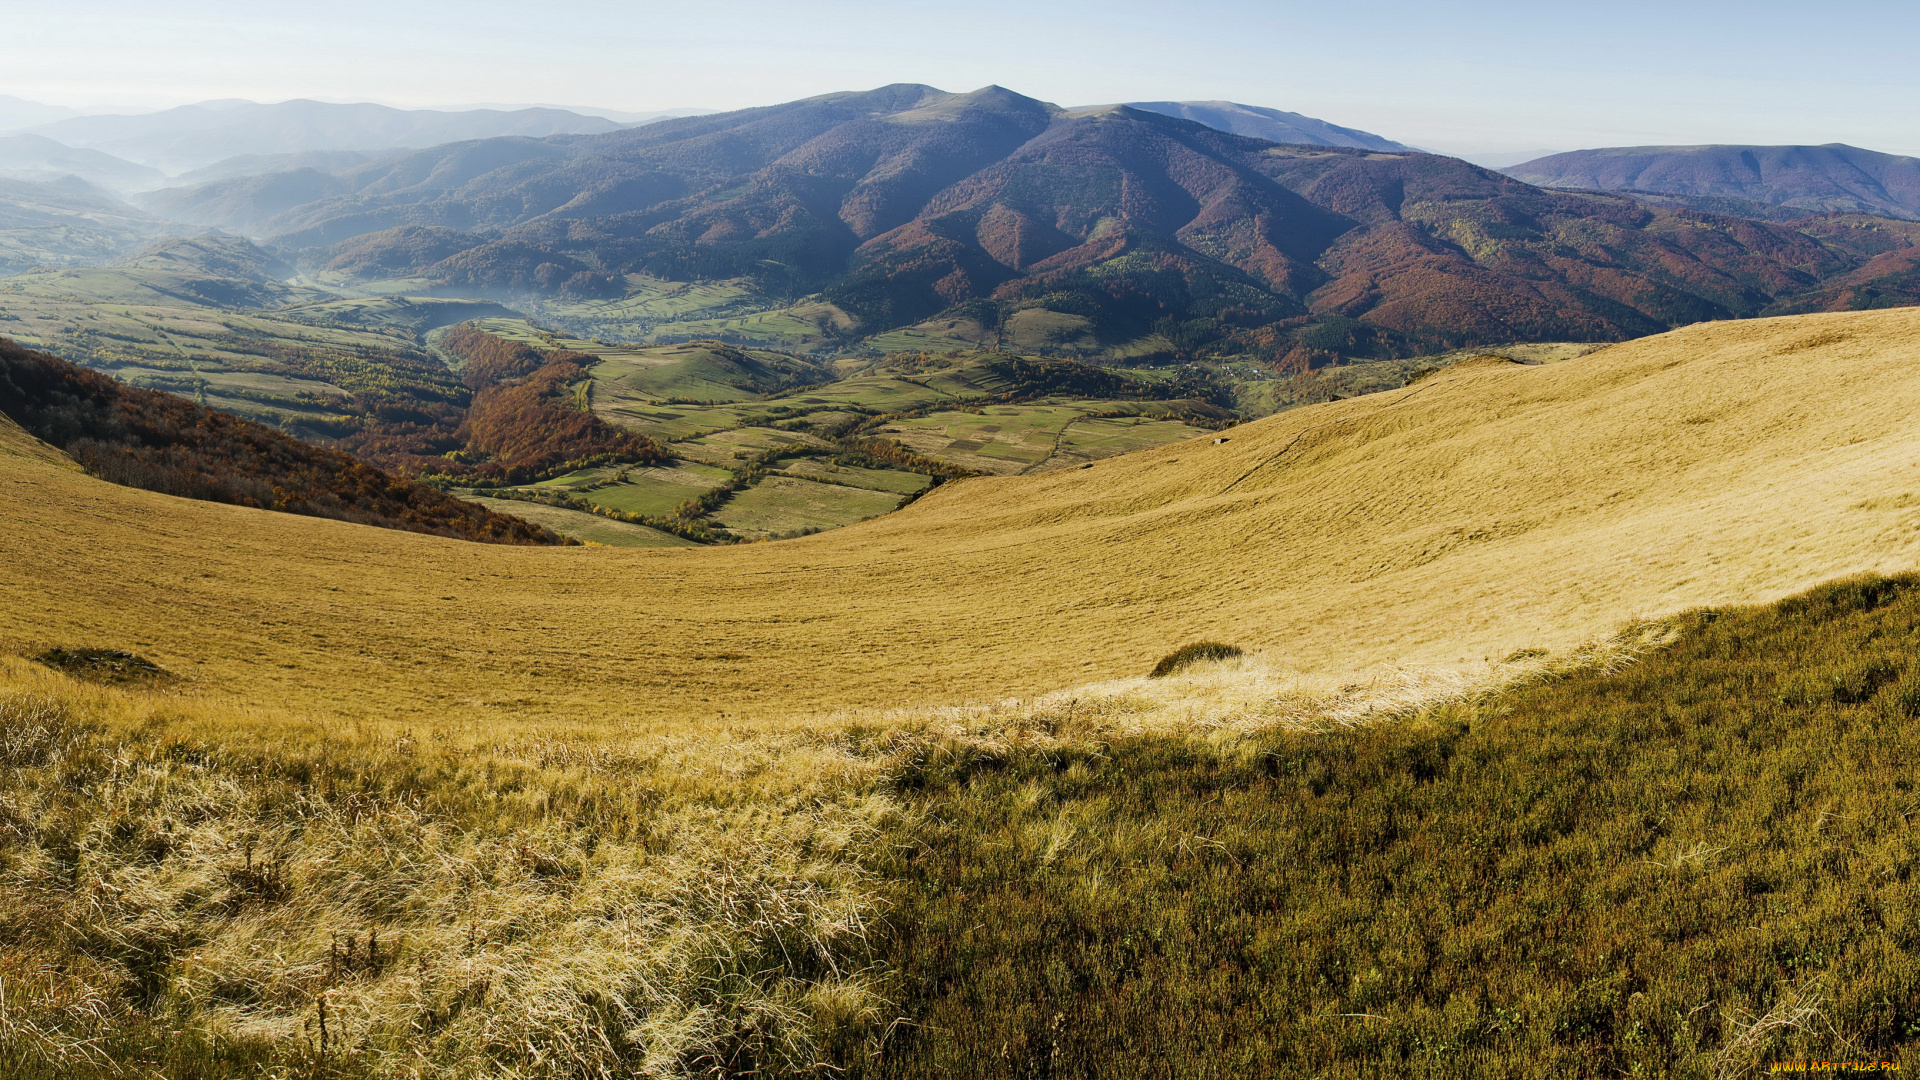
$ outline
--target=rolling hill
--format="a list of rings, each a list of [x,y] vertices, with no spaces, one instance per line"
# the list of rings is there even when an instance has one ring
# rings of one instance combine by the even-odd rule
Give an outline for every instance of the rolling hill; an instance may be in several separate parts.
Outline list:
[[[1740,200],[1812,212],[1851,212],[1920,219],[1920,160],[1835,143],[1817,146],[1751,146],[1741,145],[1625,147],[1575,151],[1533,160],[1501,171],[1524,181],[1546,187],[1641,192],[1700,200],[1703,209],[1713,209],[1717,200]]]
[[[0,534],[0,635],[17,642],[134,647],[169,670],[191,671],[204,692],[329,713],[449,720],[794,718],[844,708],[1029,693],[1142,672],[1176,644],[1226,639],[1340,683],[1383,664],[1457,665],[1535,648],[1560,652],[1631,619],[1712,603],[1765,600],[1850,571],[1902,569],[1917,558],[1911,412],[1920,395],[1920,313],[1901,309],[1695,326],[1551,365],[1461,364],[1398,391],[1294,410],[1222,433],[1057,472],[949,482],[897,513],[821,536],[741,547],[669,550],[453,548],[450,541],[184,500],[103,484],[9,444],[10,527]],[[377,706],[359,693],[372,671],[383,689]]]
[[[169,225],[78,179],[69,178],[45,182],[0,179],[0,277],[40,269],[59,269],[102,265],[124,256],[169,230]]]
[[[1748,317],[1859,269],[1886,250],[1828,222],[1761,222],[1611,196],[1545,190],[1449,157],[1343,146],[1281,145],[1128,105],[1070,112],[995,86],[963,95],[899,85],[593,135],[488,139],[398,155],[332,174],[306,169],[156,194],[167,214],[261,234],[348,285],[396,277],[408,288],[533,299],[565,311],[649,295],[653,282],[727,286],[744,302],[729,318],[688,335],[781,343],[740,316],[757,311],[812,347],[914,326],[981,345],[1016,339],[1081,356],[1242,356],[1297,371],[1340,359],[1378,359],[1502,341],[1617,341],[1700,320]]]
[[[1905,309],[1699,325],[1543,366],[1471,360],[1390,393],[1304,408],[1213,436],[1040,476],[963,479],[888,517],[828,536],[726,549],[507,549],[169,497],[105,484],[0,420],[0,734],[0,938],[9,972],[0,1061],[24,1080],[159,1076],[595,1074],[943,1077],[960,1074],[1311,1076],[1749,1075],[1769,1061],[1897,1060],[1920,1044],[1911,761],[1920,750],[1920,577],[1855,575],[1761,607],[1730,607],[1859,570],[1909,568],[1920,551],[1919,313]],[[1201,636],[1255,651],[1149,678],[1154,659]]]

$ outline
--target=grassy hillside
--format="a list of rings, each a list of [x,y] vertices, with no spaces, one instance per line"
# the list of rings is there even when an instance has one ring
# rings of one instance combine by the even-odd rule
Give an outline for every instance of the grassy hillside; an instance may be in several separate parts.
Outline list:
[[[1778,596],[1844,572],[1900,569],[1920,557],[1911,416],[1920,391],[1915,312],[1900,310],[1703,325],[1552,365],[1457,365],[1402,390],[1298,409],[1220,433],[1075,469],[945,483],[899,512],[826,535],[741,548],[509,550],[170,499],[10,455],[10,528],[0,532],[0,637],[27,645],[90,644],[140,651],[212,694],[354,716],[376,711],[357,694],[371,676],[383,686],[379,714],[404,721],[568,717],[574,722],[794,717],[845,706],[1004,696],[1137,672],[1180,642],[1213,638],[1264,650],[1332,680],[1386,663],[1454,664],[1531,648],[1562,649],[1636,615]]]
[[[1298,409],[1217,435],[1046,474],[951,481],[896,513],[825,536],[728,548],[503,548],[169,497],[100,483],[10,423],[0,426],[0,830],[0,1071],[21,1078],[527,1076],[1020,1076],[1744,1076],[1776,1060],[1894,1059],[1920,1042],[1920,967],[1913,959],[1910,761],[1920,709],[1920,579],[1864,576],[1751,608],[1848,572],[1912,565],[1920,555],[1918,314],[1884,311],[1702,326],[1544,366],[1468,361],[1394,392]],[[1228,641],[1248,654],[1147,677],[1177,644]]]
[[[523,727],[375,719],[348,726],[206,699],[162,673],[118,688],[0,656],[0,945],[0,1064],[10,1077],[86,1080],[147,1068],[169,1077],[571,1075],[965,1077],[1499,1076],[1628,1075],[1730,1078],[1796,1059],[1896,1061],[1920,1044],[1920,966],[1914,959],[1911,762],[1920,707],[1920,581],[1864,576],[1765,607],[1700,611],[1552,661],[1516,655],[1481,680],[1382,679],[1323,695],[1249,658],[970,708],[857,712],[794,729],[679,723],[600,730],[567,721]]]
[[[1496,697],[1378,724],[1217,737],[1079,735],[1063,694],[1025,718],[1037,746],[935,743],[899,779],[910,810],[876,868],[888,881],[889,934],[877,950],[901,1025],[877,1058],[851,1058],[852,1076],[880,1077],[1605,1076],[1727,1077],[1762,1073],[1777,1061],[1899,1061],[1920,1048],[1920,970],[1911,763],[1920,749],[1920,579],[1859,578],[1766,607],[1694,612],[1681,620],[1677,642],[1619,670],[1545,679]]]

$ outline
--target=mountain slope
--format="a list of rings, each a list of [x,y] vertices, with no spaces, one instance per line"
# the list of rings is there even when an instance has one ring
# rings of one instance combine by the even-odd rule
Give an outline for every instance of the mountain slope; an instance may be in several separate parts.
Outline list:
[[[1529,183],[1558,188],[1635,191],[1684,197],[1738,199],[1816,212],[1856,212],[1920,219],[1920,160],[1836,144],[1816,146],[1720,146],[1626,147],[1575,151],[1526,162],[1501,171]]]
[[[1128,102],[1128,107],[1194,121],[1224,131],[1277,143],[1337,146],[1392,152],[1413,152],[1413,148],[1371,133],[1341,126],[1293,112],[1223,101],[1190,101],[1186,102]]]
[[[1227,640],[1336,679],[1381,663],[1454,664],[1529,648],[1564,649],[1636,616],[1776,597],[1850,571],[1904,569],[1920,558],[1920,438],[1909,421],[1920,404],[1920,311],[1900,310],[1698,325],[1554,365],[1464,364],[1398,391],[1294,410],[1225,433],[1055,473],[950,482],[894,514],[818,537],[733,548],[649,552],[462,547],[457,561],[446,541],[119,489],[18,456],[0,465],[13,493],[0,543],[0,636],[113,644],[136,632],[163,668],[200,672],[204,690],[341,714],[375,707],[347,693],[381,671],[381,715],[672,719],[681,722],[1025,693],[1140,672],[1187,640]]]
[[[158,196],[174,215],[266,233],[334,275],[398,273],[464,292],[582,302],[625,296],[634,273],[672,281],[735,280],[764,298],[763,308],[817,292],[870,335],[946,312],[991,344],[997,329],[1039,317],[1065,350],[1174,358],[1217,353],[1263,359],[1286,369],[1516,340],[1616,341],[1695,321],[1751,316],[1858,269],[1885,252],[1820,223],[1758,222],[1608,196],[1547,191],[1448,157],[1344,147],[1280,145],[1126,105],[1068,112],[995,86],[963,95],[901,84],[595,135],[465,142],[391,157],[331,175],[309,170],[227,181]]]

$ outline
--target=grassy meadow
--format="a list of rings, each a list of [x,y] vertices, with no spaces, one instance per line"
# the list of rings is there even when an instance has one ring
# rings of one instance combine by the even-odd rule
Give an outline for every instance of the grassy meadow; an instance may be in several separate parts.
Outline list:
[[[1920,561],[1918,439],[1908,421],[1920,395],[1913,312],[1897,310],[1698,326],[1552,365],[1459,364],[1403,390],[1296,409],[1223,432],[1061,471],[948,481],[896,512],[825,535],[740,547],[510,551],[165,497],[99,483],[1,439],[10,528],[0,531],[0,640],[23,649],[82,643],[127,648],[190,677],[200,692],[349,717],[471,715],[501,722],[763,719],[771,723],[830,709],[1030,693],[1137,672],[1184,640],[1226,640],[1336,679],[1389,664],[1458,664],[1529,648],[1564,649],[1641,615],[1780,596],[1845,572],[1894,572]]]
[[[101,687],[14,657],[0,661],[0,938],[0,1060],[10,1077],[736,1076],[1001,1077],[1749,1075],[1778,1060],[1897,1060],[1920,1041],[1920,951],[1913,939],[1912,758],[1920,708],[1920,579],[1866,576],[1763,607],[1695,611],[1560,655],[1515,655],[1468,672],[1404,672],[1335,689],[1252,656],[967,708],[856,710],[784,730],[668,724],[595,731],[568,725],[338,723],[221,704],[170,682]]]
[[[1073,470],[949,481],[896,512],[822,536],[733,547],[503,548],[180,499],[101,483],[12,427],[0,426],[0,876],[0,1074],[34,1077],[801,1076],[1745,1076],[1783,1059],[1897,1059],[1920,1038],[1920,969],[1909,924],[1920,582],[1884,573],[1920,559],[1917,314],[1893,311],[1696,327],[1555,364],[1462,363],[1395,392],[1320,405]],[[28,659],[52,647],[129,650],[159,667],[58,671]],[[1211,639],[1246,655],[1146,677],[1175,646]],[[899,499],[823,475],[770,481]]]

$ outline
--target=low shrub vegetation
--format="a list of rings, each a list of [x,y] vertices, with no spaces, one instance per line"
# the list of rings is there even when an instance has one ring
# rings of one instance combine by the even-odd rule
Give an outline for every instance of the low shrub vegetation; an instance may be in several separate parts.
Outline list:
[[[1243,650],[1235,646],[1214,642],[1198,642],[1184,646],[1162,658],[1149,673],[1149,678],[1164,678],[1197,663],[1222,661],[1243,655]]]
[[[1835,584],[1777,605],[1686,616],[1677,644],[1617,670],[1543,676],[1511,692],[1386,723],[1208,739],[1164,735],[1061,742],[1019,753],[953,749],[916,774],[913,822],[878,868],[892,881],[884,962],[902,1023],[878,1057],[846,1063],[863,1077],[1734,1076],[1763,1071],[1770,1060],[1898,1060],[1920,1042],[1920,858],[1913,765],[1920,753],[1920,580],[1869,578]]]

